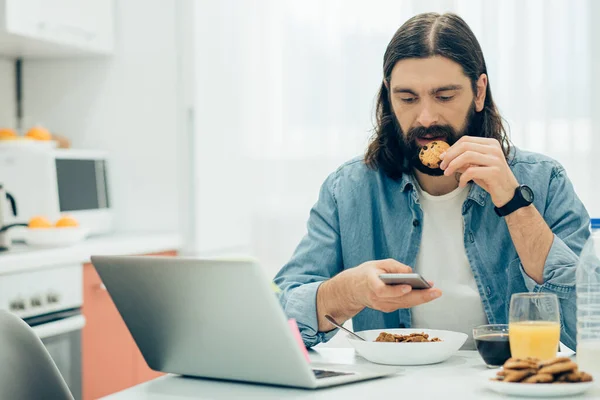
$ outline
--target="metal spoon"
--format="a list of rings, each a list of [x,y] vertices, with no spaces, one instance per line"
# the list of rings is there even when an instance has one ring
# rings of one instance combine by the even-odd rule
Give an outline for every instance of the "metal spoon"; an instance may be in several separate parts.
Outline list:
[[[366,340],[336,322],[331,316],[327,315],[325,315],[325,318],[332,324],[338,328],[342,329],[343,330],[353,336],[359,340],[363,341],[367,341]]]

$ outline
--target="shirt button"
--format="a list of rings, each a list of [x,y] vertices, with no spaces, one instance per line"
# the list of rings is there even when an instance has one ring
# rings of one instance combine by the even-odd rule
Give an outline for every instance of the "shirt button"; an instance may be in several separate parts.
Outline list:
[[[468,239],[470,243],[473,243],[474,241],[474,237],[473,233],[469,231],[468,234]]]
[[[488,285],[486,288],[488,296],[491,295],[491,289]]]
[[[420,224],[419,220],[418,219],[414,219],[413,221],[413,225],[414,227],[418,227]]]

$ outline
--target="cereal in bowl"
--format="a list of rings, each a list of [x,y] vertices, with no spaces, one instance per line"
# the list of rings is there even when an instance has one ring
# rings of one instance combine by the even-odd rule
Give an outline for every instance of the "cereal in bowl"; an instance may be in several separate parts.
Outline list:
[[[429,339],[429,335],[425,333],[415,333],[404,335],[393,334],[385,332],[381,332],[374,342],[401,342],[405,343],[414,342],[440,342],[442,339],[436,338]]]

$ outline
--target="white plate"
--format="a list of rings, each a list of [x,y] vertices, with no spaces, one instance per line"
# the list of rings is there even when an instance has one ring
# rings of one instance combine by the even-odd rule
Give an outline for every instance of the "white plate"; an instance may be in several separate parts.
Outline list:
[[[594,386],[596,382],[569,383],[563,384],[534,384],[514,383],[489,380],[496,376],[496,371],[486,371],[483,379],[486,380],[486,385],[489,389],[498,393],[514,396],[533,397],[539,397],[544,398],[553,397],[568,396],[583,393]]]
[[[363,342],[348,335],[348,341],[355,349],[359,355],[372,362],[380,364],[393,365],[422,365],[439,363],[445,361],[458,351],[469,337],[464,333],[441,330],[417,329],[381,329],[356,332],[359,336],[367,340]],[[373,342],[381,332],[405,335],[412,333],[419,333],[423,332],[429,335],[430,338],[438,337],[443,341],[439,342],[407,343]]]
[[[54,140],[42,141],[44,140],[24,139],[20,139],[18,140],[0,140],[0,147],[17,148],[22,148],[47,149],[54,149],[58,147],[58,142]]]
[[[74,245],[84,240],[88,234],[88,230],[81,227],[63,227],[59,228],[55,227],[49,228],[36,228],[34,229],[26,228],[24,238],[26,243],[31,246],[40,247],[60,247]]]

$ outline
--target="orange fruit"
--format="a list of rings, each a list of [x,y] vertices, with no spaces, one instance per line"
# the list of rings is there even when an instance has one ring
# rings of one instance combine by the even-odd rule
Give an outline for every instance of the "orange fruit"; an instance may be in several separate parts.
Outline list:
[[[1,128],[0,131],[0,140],[7,139],[12,139],[17,138],[17,134],[15,130],[8,128]]]
[[[36,140],[47,141],[51,140],[52,139],[52,135],[51,134],[48,130],[41,126],[34,126],[27,132],[25,136]]]
[[[30,219],[28,225],[29,228],[48,228],[52,227],[52,223],[45,217],[41,216],[35,216]]]
[[[70,216],[63,216],[56,222],[55,226],[58,227],[75,227],[79,226],[79,225],[78,221],[74,218]]]

